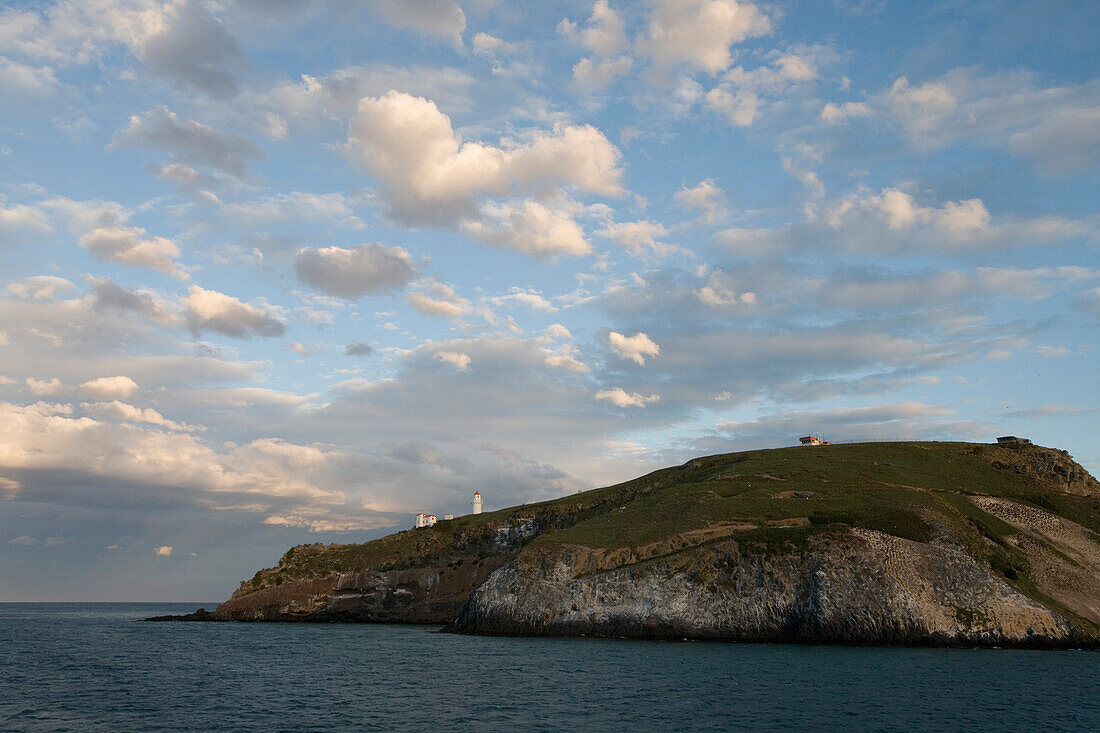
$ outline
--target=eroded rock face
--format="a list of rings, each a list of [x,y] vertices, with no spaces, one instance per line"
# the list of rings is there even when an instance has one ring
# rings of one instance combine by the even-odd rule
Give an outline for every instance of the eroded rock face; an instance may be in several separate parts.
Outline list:
[[[263,621],[436,623],[445,624],[457,615],[471,594],[503,562],[503,558],[487,558],[480,562],[457,567],[432,567],[385,571],[370,571],[342,574],[318,579],[302,580],[235,596],[218,607],[215,613],[216,620]]]
[[[913,645],[1072,646],[1084,641],[1066,619],[1023,595],[957,547],[910,541],[870,530],[854,529],[814,537],[806,549],[766,555],[739,547],[735,540],[690,550],[670,557],[585,575],[582,568],[593,566],[588,549],[564,547],[534,556],[521,556],[492,573],[448,629],[457,632],[518,635],[591,635],[644,638],[677,638]]]

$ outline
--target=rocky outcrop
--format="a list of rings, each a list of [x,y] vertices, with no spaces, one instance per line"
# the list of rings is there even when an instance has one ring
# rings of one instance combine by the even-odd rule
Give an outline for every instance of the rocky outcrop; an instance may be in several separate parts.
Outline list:
[[[729,540],[658,559],[603,571],[584,573],[593,563],[588,548],[562,547],[521,556],[493,573],[446,630],[479,634],[711,639],[893,645],[959,645],[1049,647],[1091,644],[1066,618],[1018,592],[958,547],[910,541],[872,530],[850,529],[817,534],[804,548],[764,554]]]
[[[472,593],[503,562],[503,558],[493,557],[455,567],[428,567],[386,571],[369,571],[340,574],[323,578],[299,580],[235,596],[218,607],[213,620],[232,621],[379,622],[444,624],[458,614]]]

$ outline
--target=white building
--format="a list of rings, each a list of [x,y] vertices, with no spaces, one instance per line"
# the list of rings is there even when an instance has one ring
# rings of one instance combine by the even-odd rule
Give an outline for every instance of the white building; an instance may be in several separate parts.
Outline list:
[[[415,528],[430,527],[437,523],[437,516],[433,514],[420,513],[416,515],[415,522]]]
[[[475,492],[473,496],[472,505],[472,514],[478,514],[482,513],[482,500],[481,496],[479,492]]]

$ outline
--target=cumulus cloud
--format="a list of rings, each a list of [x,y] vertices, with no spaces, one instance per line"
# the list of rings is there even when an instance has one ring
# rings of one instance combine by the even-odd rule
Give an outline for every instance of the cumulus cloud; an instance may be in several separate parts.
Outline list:
[[[81,407],[86,415],[102,419],[152,425],[166,428],[173,431],[192,432],[203,428],[174,421],[166,418],[159,412],[151,408],[142,408],[116,400],[112,400],[108,402],[88,403],[82,403]]]
[[[349,144],[358,161],[380,182],[393,216],[400,221],[450,226],[461,225],[465,231],[485,241],[534,254],[583,254],[590,250],[581,231],[564,207],[552,208],[535,200],[479,205],[485,197],[501,197],[517,192],[547,195],[562,187],[616,197],[621,193],[620,151],[591,125],[558,125],[551,131],[535,130],[519,138],[502,140],[500,147],[460,139],[452,129],[450,118],[441,112],[433,101],[392,90],[381,97],[362,99],[350,125]]]
[[[130,116],[128,127],[113,140],[108,149],[130,149],[145,147],[167,151],[175,162],[191,165],[200,165],[241,180],[248,178],[250,164],[265,157],[263,151],[238,134],[222,131],[193,120],[182,120],[166,107],[158,107],[142,114]]]
[[[319,249],[302,248],[298,251],[294,266],[296,275],[301,282],[328,294],[352,300],[371,294],[391,292],[401,289],[419,273],[407,251],[399,247],[390,247],[375,242],[343,248],[332,246]]]
[[[407,297],[409,304],[422,313],[449,318],[458,318],[472,310],[469,300],[457,295],[450,286],[435,280],[425,283],[429,290],[410,293]]]
[[[79,387],[87,394],[98,399],[113,400],[127,399],[138,392],[139,388],[136,382],[127,376],[116,376],[112,377],[102,377],[82,383]]]
[[[532,311],[550,313],[555,312],[559,309],[537,292],[512,287],[508,294],[489,299],[490,302],[496,305],[502,305],[510,303],[521,305]]]
[[[599,400],[608,401],[618,407],[637,407],[644,408],[646,404],[652,403],[660,401],[660,396],[655,394],[646,395],[642,395],[638,393],[628,393],[620,387],[598,391],[594,396],[594,399]]]
[[[549,338],[554,339],[572,339],[573,337],[571,331],[563,325],[559,323],[553,323],[544,330],[544,334]]]
[[[578,61],[573,68],[573,79],[577,84],[587,87],[603,87],[616,78],[629,72],[633,64],[633,58],[624,52],[628,45],[623,21],[606,0],[596,0],[586,26],[579,30],[577,24],[565,19],[559,25],[559,32],[592,51],[592,55]]]
[[[838,124],[844,121],[855,118],[869,117],[873,115],[873,111],[867,104],[858,102],[845,102],[839,105],[831,102],[825,104],[820,113],[820,119],[827,124]]]
[[[162,2],[151,0],[62,0],[40,10],[13,10],[5,14],[4,32],[0,34],[0,50],[58,64],[85,64],[101,59],[117,46],[124,46],[154,74],[174,80],[178,86],[198,89],[220,99],[233,95],[239,87],[235,76],[246,64],[236,41],[202,3],[177,0]]]
[[[55,276],[32,276],[8,284],[7,291],[16,297],[23,299],[44,300],[49,300],[59,293],[66,293],[75,289],[75,284],[63,278]]]
[[[706,105],[724,116],[733,126],[744,127],[752,125],[770,98],[778,97],[798,85],[817,79],[817,70],[806,58],[793,54],[778,56],[770,65],[748,70],[739,65],[723,74],[718,85],[707,92],[704,98]]]
[[[0,205],[0,245],[9,245],[23,242],[27,239],[37,239],[54,231],[46,214],[37,208],[25,205],[16,205],[8,208]]]
[[[22,98],[27,99],[48,97],[57,92],[60,85],[52,68],[46,67],[37,67],[17,62],[6,57],[0,55],[0,95],[13,100]]]
[[[277,83],[269,89],[248,94],[250,104],[261,111],[261,129],[269,138],[278,139],[286,136],[288,126],[314,127],[323,122],[346,124],[347,118],[354,112],[363,97],[380,97],[390,90],[399,89],[413,95],[435,100],[447,110],[468,111],[471,105],[471,90],[474,78],[462,71],[451,67],[417,66],[395,66],[383,64],[372,64],[368,66],[346,66],[317,77],[304,74],[297,80]]]
[[[248,338],[254,335],[271,337],[282,335],[285,331],[285,325],[277,316],[271,307],[264,304],[258,305],[247,304],[234,297],[216,291],[204,289],[192,284],[189,294],[184,302],[186,309],[186,320],[189,328],[196,337],[202,332],[208,330],[239,338]]]
[[[674,200],[685,209],[698,212],[702,221],[708,224],[714,224],[729,216],[725,192],[719,187],[712,178],[708,178],[693,187],[683,187],[673,195]]]
[[[156,414],[126,405],[89,405],[89,411],[103,411],[112,421],[74,415],[72,406],[41,403],[24,406],[0,403],[0,468],[21,480],[23,497],[65,490],[56,480],[58,471],[81,477],[81,487],[96,485],[105,495],[111,487],[141,485],[149,491],[174,492],[178,500],[201,501],[213,506],[230,506],[246,497],[262,506],[273,506],[281,498],[323,502],[343,499],[342,491],[321,484],[325,464],[341,455],[335,451],[268,438],[257,439],[245,445],[225,444],[218,452],[191,432],[155,429],[139,424],[157,420]],[[154,428],[169,426],[154,421]]]
[[[731,46],[752,37],[764,35],[771,31],[771,22],[768,16],[753,3],[734,0],[657,0],[649,20],[646,35],[638,43],[639,51],[653,58],[655,64],[664,67],[683,65],[716,74],[728,68],[731,62]]]
[[[516,250],[537,257],[550,257],[558,255],[568,255],[579,256],[591,253],[592,249],[585,237],[583,229],[576,223],[569,208],[554,208],[532,200],[527,200],[517,203],[485,204],[481,220],[465,220],[461,228],[475,238],[486,243]]]
[[[146,267],[183,279],[188,277],[185,271],[181,270],[174,260],[180,256],[180,249],[173,241],[159,236],[147,237],[145,229],[133,226],[116,225],[95,228],[84,234],[79,241],[94,257],[104,261]]]
[[[646,220],[641,221],[612,223],[608,224],[598,233],[635,255],[639,255],[648,253],[660,257],[667,256],[678,251],[684,251],[679,247],[659,240],[670,235],[668,230],[661,222]]]
[[[60,379],[55,377],[47,380],[40,380],[29,376],[25,381],[26,386],[32,394],[41,396],[50,395],[57,395],[66,390]]]
[[[468,354],[450,351],[438,351],[434,357],[438,360],[450,364],[460,370],[467,370],[471,362],[471,358]]]
[[[660,347],[643,332],[639,332],[629,337],[611,330],[608,337],[609,344],[613,352],[621,358],[633,361],[640,366],[645,365],[647,357],[654,357],[660,354]]]

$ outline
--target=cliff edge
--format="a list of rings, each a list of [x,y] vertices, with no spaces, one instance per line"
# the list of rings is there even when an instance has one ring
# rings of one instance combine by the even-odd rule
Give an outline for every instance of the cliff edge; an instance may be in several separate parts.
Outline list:
[[[541,503],[452,520],[357,545],[309,545],[292,548],[274,568],[260,571],[214,612],[214,619],[439,623],[453,632],[520,635],[582,635],[904,645],[1100,647],[1100,484],[1063,451],[1029,445],[909,442],[831,445],[745,452],[701,458],[624,483]]]

